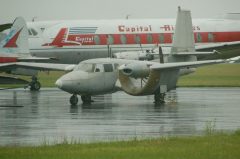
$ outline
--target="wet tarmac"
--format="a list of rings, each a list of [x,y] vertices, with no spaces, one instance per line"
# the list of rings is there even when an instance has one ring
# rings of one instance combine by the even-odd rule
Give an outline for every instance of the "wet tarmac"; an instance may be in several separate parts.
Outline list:
[[[66,139],[70,142],[76,141],[79,142],[89,142],[119,140],[125,140],[137,138],[151,138],[163,136],[200,135],[206,130],[206,125],[210,123],[212,128],[223,131],[233,131],[240,128],[240,88],[180,88],[167,94],[167,102],[163,105],[155,105],[153,102],[153,96],[135,97],[127,95],[123,92],[119,92],[111,95],[97,96],[93,98],[95,102],[90,105],[82,105],[80,101],[78,106],[70,106],[69,101],[70,95],[55,88],[53,89],[43,89],[39,92],[31,92],[28,90],[19,89],[13,90],[0,90],[0,145],[39,145],[48,143],[53,144],[60,142]]]

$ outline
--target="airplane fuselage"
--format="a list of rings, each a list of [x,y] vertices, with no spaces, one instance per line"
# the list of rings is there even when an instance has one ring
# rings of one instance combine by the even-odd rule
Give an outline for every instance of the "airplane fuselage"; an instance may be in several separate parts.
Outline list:
[[[153,48],[158,45],[168,45],[172,43],[172,39],[175,26],[175,19],[164,19],[160,20],[154,19],[146,19],[142,20],[90,20],[68,21],[37,22],[28,23],[29,33],[30,37],[29,40],[29,44],[32,55],[42,57],[53,57],[59,59],[59,63],[77,63],[83,60],[94,58],[107,57],[111,53],[136,50],[147,49]],[[216,43],[236,41],[240,41],[240,21],[236,20],[220,19],[197,19],[193,21],[193,27],[195,42],[201,44]]]

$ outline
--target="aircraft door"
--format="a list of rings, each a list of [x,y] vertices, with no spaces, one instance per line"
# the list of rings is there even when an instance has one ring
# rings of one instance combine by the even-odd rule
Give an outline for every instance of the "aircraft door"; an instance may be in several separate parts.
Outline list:
[[[114,89],[117,78],[117,75],[115,71],[114,73],[113,65],[108,63],[109,64],[95,64],[93,72],[91,75],[93,77],[89,78],[89,79],[92,84],[90,84],[94,87],[90,88],[92,92],[95,92],[96,94],[101,93],[111,92]]]
[[[109,63],[107,64],[103,64],[104,72],[105,72],[104,75],[105,81],[104,79],[105,87],[107,90],[113,90],[115,86],[115,84],[117,80],[117,74],[114,70],[114,68],[113,64]]]
[[[95,64],[94,69],[92,74],[91,72],[91,78],[89,78],[89,82],[93,84],[90,84],[93,86],[89,89],[91,89],[91,93],[92,92],[98,93],[103,91],[105,86],[104,79],[105,81],[104,74],[104,69],[102,64]]]

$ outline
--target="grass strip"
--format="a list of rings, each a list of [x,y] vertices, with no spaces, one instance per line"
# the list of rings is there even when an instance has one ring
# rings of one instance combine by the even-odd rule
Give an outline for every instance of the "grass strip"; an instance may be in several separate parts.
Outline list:
[[[187,137],[174,137],[154,139],[138,140],[101,143],[83,144],[69,144],[65,142],[61,144],[51,146],[47,145],[40,146],[36,147],[0,147],[0,158],[3,159],[51,159],[67,159],[71,158],[92,159],[110,159],[114,158],[119,159],[127,158],[136,159],[207,159],[227,159],[240,158],[240,131],[236,131],[235,133],[231,134],[226,134],[220,133],[212,135],[199,136]]]
[[[180,78],[177,84],[178,87],[240,87],[240,64],[219,64],[217,65],[213,65],[201,67],[199,67],[195,73],[188,75],[180,77]],[[53,71],[49,72],[40,72],[38,77],[40,82],[41,82],[42,87],[55,87],[55,81],[64,74],[65,74],[65,72],[57,71]],[[1,88],[11,88],[14,86],[10,85],[0,85]],[[22,78],[26,80],[31,81],[31,77],[24,76],[20,76],[20,78]],[[19,85],[16,87],[24,87],[24,85]]]

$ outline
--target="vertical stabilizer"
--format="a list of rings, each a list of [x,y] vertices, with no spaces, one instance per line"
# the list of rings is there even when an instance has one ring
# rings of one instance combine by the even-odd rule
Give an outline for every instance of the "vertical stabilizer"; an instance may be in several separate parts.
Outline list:
[[[1,53],[29,53],[28,40],[28,32],[25,20],[21,17],[17,17],[14,21],[12,26],[8,34],[0,43],[0,49]]]
[[[194,36],[192,28],[192,22],[191,15],[190,11],[186,10],[181,10],[179,6],[178,11],[176,23],[175,30],[173,38],[173,45],[171,51],[174,55],[174,53],[183,52],[191,52],[195,51],[194,44]]]
[[[197,61],[196,56],[190,55],[187,53],[191,53],[195,52],[195,48],[194,35],[193,31],[192,26],[191,12],[188,10],[182,10],[179,6],[178,8],[178,12],[176,22],[175,31],[173,37],[173,41],[171,50],[171,54],[168,60],[170,62],[180,62],[193,61]],[[186,55],[183,55],[179,56],[178,53],[186,53]]]

